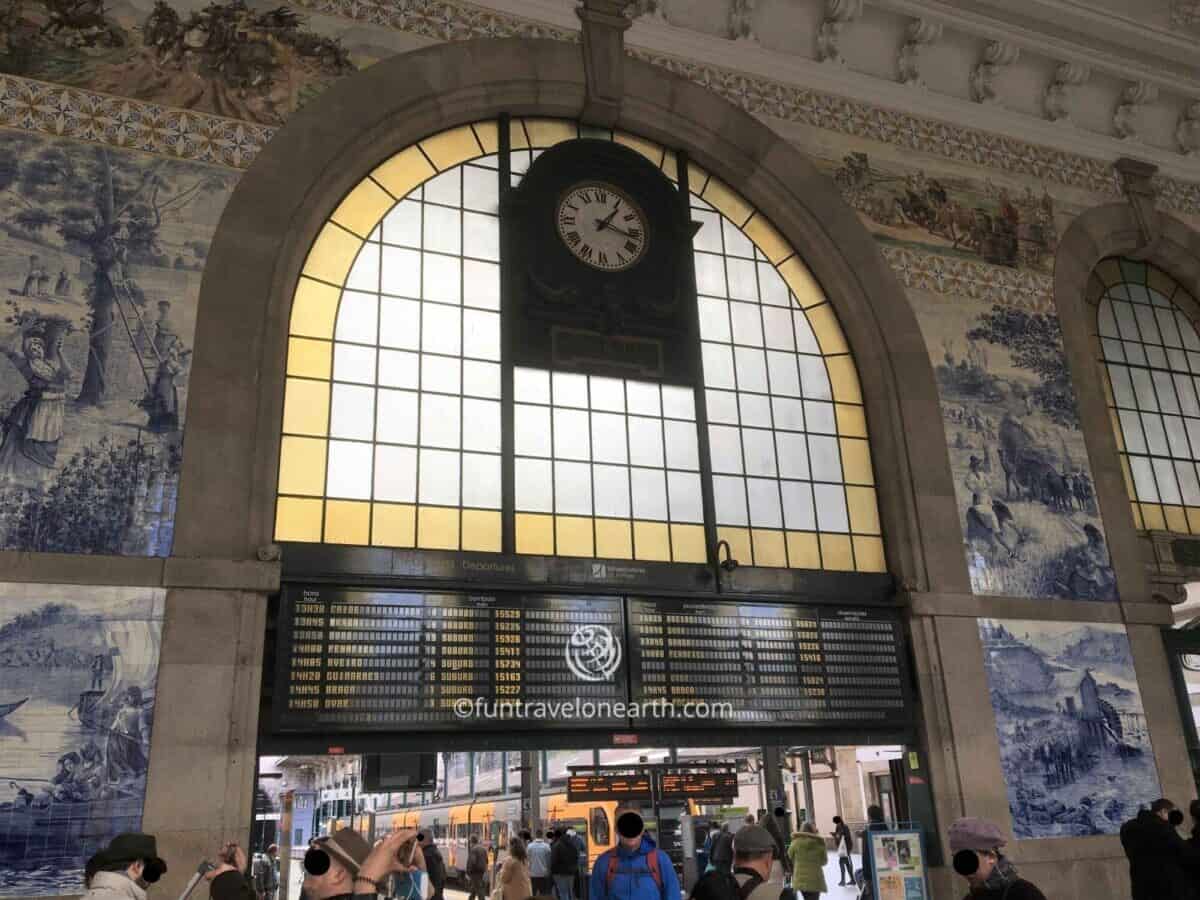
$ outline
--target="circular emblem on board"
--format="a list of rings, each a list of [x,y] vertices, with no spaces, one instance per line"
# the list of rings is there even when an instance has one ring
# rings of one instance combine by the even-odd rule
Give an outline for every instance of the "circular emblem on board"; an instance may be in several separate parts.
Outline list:
[[[592,682],[606,681],[610,679],[620,665],[622,652],[620,642],[609,628],[601,625],[582,625],[575,629],[568,639],[565,649],[566,662],[571,671],[581,680]]]

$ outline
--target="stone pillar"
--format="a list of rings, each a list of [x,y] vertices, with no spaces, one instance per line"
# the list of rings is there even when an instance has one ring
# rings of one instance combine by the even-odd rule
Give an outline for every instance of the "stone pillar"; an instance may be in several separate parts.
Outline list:
[[[866,812],[860,789],[857,755],[854,747],[835,747],[834,751],[838,777],[838,788],[841,810],[840,814],[846,822],[858,822],[866,820]]]

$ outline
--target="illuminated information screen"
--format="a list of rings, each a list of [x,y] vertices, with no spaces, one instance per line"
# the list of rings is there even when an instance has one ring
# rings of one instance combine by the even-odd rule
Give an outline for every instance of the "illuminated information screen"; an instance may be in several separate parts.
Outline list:
[[[625,635],[622,598],[604,597],[398,592],[315,587],[287,587],[281,598],[274,711],[276,730],[340,732],[389,731],[415,726],[425,729],[486,728],[607,727],[628,725],[627,718],[606,718],[587,708],[588,701],[623,703],[629,698],[622,647]],[[569,701],[581,707],[572,713],[561,705]]]
[[[875,727],[906,723],[909,719],[902,674],[903,638],[897,617],[885,611],[748,603],[701,603],[678,599],[629,599],[630,681],[633,701],[642,705],[642,722],[649,724],[660,717],[651,701],[670,701],[677,716],[685,703],[729,704],[724,712],[709,711],[709,721],[756,726]]]
[[[568,802],[577,802],[634,799],[649,799],[652,794],[651,777],[646,774],[632,774],[626,775],[609,774],[597,775],[572,775],[568,777],[567,794]]]
[[[681,801],[686,799],[705,800],[731,800],[737,797],[739,789],[737,773],[668,773],[661,773],[659,796],[662,801]]]

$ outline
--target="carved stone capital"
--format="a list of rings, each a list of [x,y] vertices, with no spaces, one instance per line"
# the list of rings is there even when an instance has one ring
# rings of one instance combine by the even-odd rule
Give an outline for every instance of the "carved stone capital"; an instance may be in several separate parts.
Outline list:
[[[907,25],[905,34],[906,39],[899,52],[898,61],[898,82],[911,86],[923,88],[925,86],[920,71],[920,58],[921,48],[936,43],[943,34],[943,23],[920,19],[914,19]]]
[[[581,117],[586,123],[609,127],[618,119],[623,92],[624,34],[632,22],[625,14],[628,0],[585,0],[575,9],[582,23],[582,41],[586,80],[586,98]]]
[[[1148,82],[1131,82],[1126,85],[1122,92],[1120,100],[1113,117],[1114,130],[1119,137],[1126,140],[1139,140],[1140,111],[1142,107],[1150,105],[1158,101],[1158,87]]]
[[[863,0],[825,0],[825,15],[818,32],[817,43],[817,57],[819,61],[845,64],[839,46],[840,38],[846,26],[860,17],[863,9]]]
[[[730,0],[730,7],[728,17],[728,36],[734,40],[758,41],[753,26],[753,19],[757,0]]]
[[[1091,75],[1091,67],[1078,63],[1062,63],[1057,67],[1053,77],[1044,94],[1044,106],[1047,117],[1053,121],[1069,122],[1071,113],[1070,104],[1074,92],[1074,88],[1087,82]]]
[[[1177,128],[1176,136],[1181,152],[1189,156],[1195,156],[1200,155],[1200,99],[1188,104],[1181,115]]]
[[[974,101],[980,103],[994,103],[998,101],[995,80],[1001,71],[1019,60],[1020,52],[1018,47],[1007,42],[993,41],[985,48],[981,62],[973,68],[969,79],[971,96]]]
[[[1146,256],[1158,240],[1160,233],[1159,218],[1156,206],[1158,191],[1153,181],[1159,169],[1155,165],[1127,157],[1117,159],[1114,165],[1120,179],[1123,191],[1137,222],[1141,239],[1135,253],[1129,254],[1135,258]]]

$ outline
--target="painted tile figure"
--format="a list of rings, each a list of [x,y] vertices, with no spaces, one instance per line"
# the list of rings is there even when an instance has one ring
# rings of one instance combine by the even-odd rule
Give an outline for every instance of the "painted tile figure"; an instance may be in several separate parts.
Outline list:
[[[1159,796],[1160,789],[1127,634],[1122,626],[980,619],[979,627],[1015,837],[1036,838],[1114,834],[1142,803]]]
[[[187,378],[201,272],[211,236],[233,184],[233,175],[214,168],[0,130],[0,282],[8,282],[6,314],[0,324],[0,548],[29,551],[161,556],[170,552],[186,399]]]
[[[0,585],[0,782],[0,897],[78,893],[84,860],[118,832],[139,830],[147,776],[165,592],[151,589]]]
[[[933,359],[951,465],[962,517],[966,559],[975,593],[1031,597],[1053,597],[1108,601],[1117,599],[1116,583],[1108,552],[1055,311],[1046,299],[1015,297],[1012,305],[989,304],[968,297],[913,290],[909,292]]]

